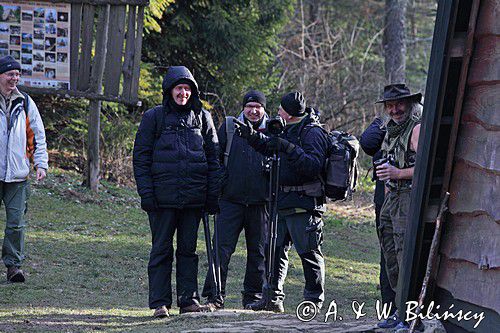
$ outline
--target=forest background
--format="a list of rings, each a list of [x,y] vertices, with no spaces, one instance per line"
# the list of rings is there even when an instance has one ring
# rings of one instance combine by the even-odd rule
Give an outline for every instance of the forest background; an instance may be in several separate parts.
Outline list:
[[[395,15],[387,11],[387,3],[405,7],[403,12],[405,25],[402,43],[406,44],[405,69],[406,82],[411,89],[424,92],[437,4],[435,0],[315,0],[210,0],[177,1],[173,0],[151,0],[146,12],[139,95],[142,107],[128,107],[114,103],[103,103],[101,122],[101,143],[100,150],[102,179],[133,185],[131,156],[135,134],[143,112],[162,102],[161,84],[163,76],[170,65],[185,65],[192,71],[199,85],[205,107],[211,111],[218,125],[225,115],[234,115],[241,112],[241,97],[250,88],[261,90],[268,96],[268,113],[275,115],[281,96],[291,90],[298,90],[304,93],[308,104],[320,110],[322,122],[330,127],[360,135],[380,109],[374,103],[389,80],[384,69],[384,62],[389,51],[384,30],[387,20]],[[35,96],[45,123],[52,164],[62,168],[85,172],[87,148],[88,101],[80,99],[66,99],[50,96]],[[370,159],[364,157],[361,162],[368,168]]]

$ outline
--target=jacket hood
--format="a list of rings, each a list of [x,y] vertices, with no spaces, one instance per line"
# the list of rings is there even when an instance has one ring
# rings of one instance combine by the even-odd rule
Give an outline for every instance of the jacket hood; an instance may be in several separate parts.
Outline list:
[[[164,98],[164,102],[170,98],[170,93],[171,89],[175,86],[178,81],[183,80],[188,80],[191,84],[193,90],[191,97],[197,100],[199,99],[199,94],[198,85],[192,74],[189,69],[184,66],[171,66],[164,77],[162,85],[163,94]]]

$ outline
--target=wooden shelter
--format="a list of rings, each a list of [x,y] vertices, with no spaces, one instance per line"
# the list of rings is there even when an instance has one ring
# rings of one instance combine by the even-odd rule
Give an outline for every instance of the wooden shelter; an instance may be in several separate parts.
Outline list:
[[[426,269],[427,259],[435,228],[435,221],[439,205],[446,192],[450,192],[449,211],[444,220],[444,227],[438,252],[437,267],[433,272],[434,282],[426,299],[427,305],[431,300],[440,305],[439,313],[449,310],[456,313],[460,310],[484,314],[484,319],[478,327],[474,328],[475,321],[449,318],[443,322],[449,332],[494,332],[500,329],[500,115],[499,109],[500,102],[500,0],[440,0],[439,4],[434,35],[421,131],[409,215],[409,226],[405,238],[404,263],[400,273],[398,308],[403,309],[408,300],[417,300]]]
[[[21,86],[23,90],[31,94],[49,94],[67,97],[77,97],[96,100],[116,102],[128,105],[135,105],[139,104],[138,95],[138,88],[142,42],[144,7],[149,4],[149,0],[44,0],[48,3],[71,3],[70,74],[70,89],[66,90],[62,89],[45,88]],[[99,80],[101,84],[98,88]]]
[[[87,162],[86,185],[96,192],[98,188],[100,171],[99,146],[101,101],[117,102],[128,105],[140,105],[138,98],[138,93],[144,14],[144,7],[149,4],[149,0],[45,0],[45,3],[71,3],[70,58],[70,82],[69,89],[64,90],[60,89],[23,86],[21,89],[31,94],[49,94],[67,97],[77,97],[90,99],[89,114],[88,157]]]

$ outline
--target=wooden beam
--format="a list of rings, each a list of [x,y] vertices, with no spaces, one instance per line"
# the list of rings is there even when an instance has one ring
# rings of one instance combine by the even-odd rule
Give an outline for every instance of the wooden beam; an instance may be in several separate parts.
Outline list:
[[[459,299],[459,297],[452,295],[449,291],[444,288],[437,287],[435,292],[436,296],[436,304],[440,304],[440,308],[437,312],[441,314],[453,305],[451,313],[457,313],[458,310],[462,310],[464,314],[470,311],[475,314],[484,313],[484,319],[476,328],[472,327],[476,324],[477,320],[458,320],[455,318],[450,317],[445,323],[451,322],[454,326],[446,332],[458,332],[457,327],[463,328],[465,332],[484,333],[489,333],[497,331],[500,326],[500,317],[499,313],[491,309],[473,304]]]
[[[104,85],[104,93],[118,97],[119,93],[122,61],[125,32],[126,6],[112,6],[110,12],[110,19],[108,35],[112,37],[108,39],[108,45],[107,47],[108,51],[106,57]]]
[[[46,2],[59,3],[83,4],[96,5],[125,5],[144,6],[148,6],[149,4],[149,0],[45,0]]]
[[[449,53],[451,58],[460,58],[464,56],[464,53],[466,41],[466,34],[464,33],[457,33],[451,41],[450,49]]]
[[[500,36],[484,36],[477,40],[474,50],[474,56],[471,62],[470,69],[470,74],[467,80],[468,87],[488,84],[491,85],[500,83],[499,75],[500,69],[500,64],[498,60],[500,57]]]
[[[140,66],[142,47],[142,43],[144,19],[144,7],[138,7],[136,35],[135,42],[134,60],[133,63],[133,72],[131,86],[130,99],[137,99],[139,82],[140,74]]]
[[[130,106],[136,107],[142,105],[142,102],[139,100],[130,100],[119,97],[95,93],[88,91],[64,90],[60,89],[46,88],[31,87],[19,85],[20,90],[24,91],[30,94],[37,95],[53,95],[65,98],[83,98],[91,100],[96,100],[119,103]]]
[[[460,76],[455,102],[455,106],[453,114],[453,120],[447,152],[447,156],[446,158],[443,185],[441,191],[442,196],[448,191],[451,177],[456,144],[457,140],[457,135],[462,112],[465,87],[467,80],[469,65],[473,48],[473,43],[477,17],[479,8],[479,0],[473,0],[472,6],[470,12],[467,32],[465,38]]]
[[[454,214],[462,212],[467,213],[478,213],[483,212],[490,215],[496,221],[500,221],[500,211],[498,208],[498,199],[500,195],[499,177],[497,172],[479,167],[475,164],[459,159],[454,166],[454,176],[451,181],[450,188],[451,196],[449,206],[450,212]]]
[[[133,69],[135,46],[136,22],[136,18],[137,8],[134,6],[129,6],[127,23],[126,42],[125,53],[122,71],[123,71],[123,87],[122,96],[126,99],[131,99],[131,90],[133,75]]]
[[[78,77],[77,86],[72,88],[82,91],[89,89],[90,79],[91,63],[93,40],[95,7],[86,3],[83,7],[83,20],[82,24],[83,28],[82,35],[82,43],[81,50],[79,58],[78,71]]]
[[[500,269],[500,242],[497,241],[500,239],[500,225],[494,221],[492,217],[487,214],[473,212],[475,213],[466,213],[450,214],[448,221],[444,229],[442,243],[440,248],[440,252],[452,260],[458,260],[467,261],[478,266],[482,265],[487,261],[489,269]]]
[[[479,15],[477,22],[476,33],[475,37],[480,38],[487,35],[500,35],[500,20],[498,19],[500,16],[500,8],[498,0],[481,0],[480,10]]]
[[[82,23],[82,4],[71,4],[71,27],[70,50],[70,89],[75,89],[77,85],[78,77],[78,59],[80,51],[81,21]]]
[[[100,131],[100,123],[101,101],[97,100],[91,100],[89,107],[88,145],[87,178],[87,185],[92,191],[97,192],[99,183],[100,171],[99,145]],[[99,95],[102,91],[102,85],[105,61],[107,50],[107,45],[109,21],[110,5],[99,6],[99,12],[97,30],[94,63],[92,69],[91,90]]]
[[[500,311],[500,298],[498,298],[498,274],[500,274],[499,269],[481,269],[478,265],[467,261],[453,260],[442,255],[440,264],[443,268],[439,272],[437,283],[438,286],[447,290],[458,299],[487,308],[492,309],[496,311]]]

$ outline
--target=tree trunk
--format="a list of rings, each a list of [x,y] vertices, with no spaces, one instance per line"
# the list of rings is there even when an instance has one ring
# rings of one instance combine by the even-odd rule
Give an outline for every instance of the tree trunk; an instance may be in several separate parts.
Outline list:
[[[86,185],[94,192],[98,192],[100,170],[99,147],[100,122],[101,104],[101,100],[91,100],[89,107],[89,125],[88,134],[89,138]],[[109,20],[110,4],[99,7],[98,27],[99,31],[97,33],[93,69],[92,67],[91,88],[92,92],[100,95],[102,92],[102,86],[105,60],[107,51],[108,27]]]
[[[405,82],[406,60],[406,42],[405,19],[407,4],[407,0],[386,0],[385,11],[384,49],[385,57],[385,76],[387,84],[394,83],[401,83]]]

